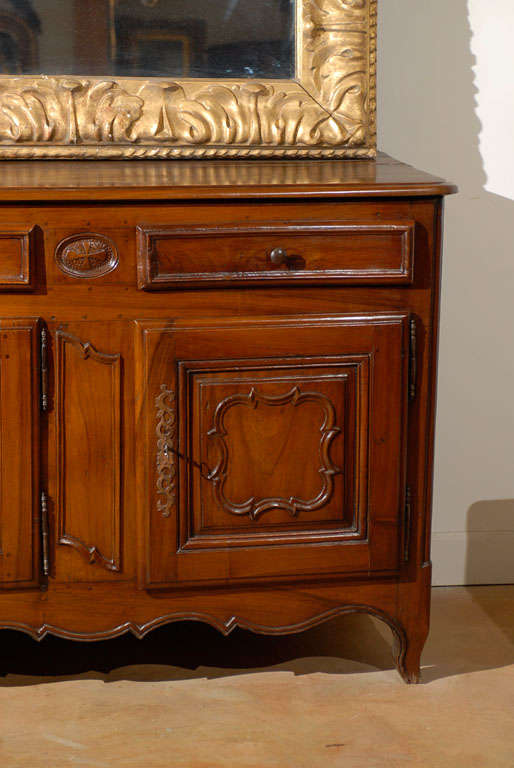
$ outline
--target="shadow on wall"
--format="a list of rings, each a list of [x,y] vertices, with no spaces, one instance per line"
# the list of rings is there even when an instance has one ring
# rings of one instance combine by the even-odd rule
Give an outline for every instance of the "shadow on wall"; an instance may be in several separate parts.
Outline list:
[[[514,201],[485,191],[486,178],[478,141],[483,127],[477,115],[478,94],[473,68],[478,63],[472,52],[472,34],[467,0],[433,0],[429,3],[414,3],[410,0],[388,0],[381,5],[380,96],[379,125],[383,150],[459,184],[460,194],[447,200],[442,298],[434,500],[433,543],[434,584],[484,583],[514,581],[511,559],[506,562],[506,536],[514,543],[514,502],[475,500],[512,495],[514,414],[511,395],[514,388],[514,356],[512,352],[512,330],[514,326],[514,258],[513,249]],[[488,67],[488,60],[480,61],[480,66]],[[506,88],[510,75],[505,71]],[[496,118],[502,120],[500,106]]]
[[[514,583],[514,499],[479,501],[472,505],[468,511],[466,571],[466,584],[471,585],[483,584],[485,574],[491,584]]]

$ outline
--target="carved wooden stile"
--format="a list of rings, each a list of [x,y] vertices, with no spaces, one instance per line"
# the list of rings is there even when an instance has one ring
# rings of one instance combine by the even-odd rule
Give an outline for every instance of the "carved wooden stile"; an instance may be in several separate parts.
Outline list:
[[[41,534],[42,556],[42,568],[43,576],[48,577],[50,572],[49,553],[49,531],[48,508],[48,499],[45,491],[42,491],[40,498],[41,522]]]
[[[43,413],[47,412],[49,406],[48,393],[48,377],[49,373],[48,368],[48,332],[46,328],[42,328],[40,334],[40,406]]]
[[[160,393],[155,400],[157,423],[156,431],[157,441],[156,472],[157,510],[165,517],[169,517],[176,503],[176,409],[174,392],[168,388],[166,384],[162,384]]]
[[[412,401],[416,399],[417,389],[417,326],[415,317],[411,317],[410,322],[410,335],[409,340],[410,344],[409,351],[409,399]]]

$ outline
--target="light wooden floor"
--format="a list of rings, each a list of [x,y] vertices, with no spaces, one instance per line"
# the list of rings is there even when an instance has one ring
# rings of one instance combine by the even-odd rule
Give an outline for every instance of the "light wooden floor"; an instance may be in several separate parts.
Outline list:
[[[265,639],[238,630],[226,640],[209,627],[183,624],[161,629],[141,643],[129,637],[101,644],[75,644],[51,638],[38,645],[24,636],[9,632],[0,633],[0,667],[9,672],[0,681],[0,768],[162,768],[404,768],[514,768],[514,586],[504,587],[444,588],[434,589],[432,631],[424,656],[424,685],[405,686],[392,668],[389,630],[366,616],[344,617],[296,637]]]

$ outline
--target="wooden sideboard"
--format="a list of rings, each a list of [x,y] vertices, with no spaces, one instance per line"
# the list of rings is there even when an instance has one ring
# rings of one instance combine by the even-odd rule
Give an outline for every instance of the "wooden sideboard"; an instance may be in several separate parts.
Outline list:
[[[389,624],[395,638],[398,669],[407,682],[419,681],[421,653],[429,627],[430,579],[430,519],[443,197],[455,187],[381,155],[377,161],[11,162],[0,163],[0,627],[19,629],[39,639],[48,633],[79,640],[105,639],[130,631],[139,637],[164,623],[185,619],[206,621],[228,634],[236,625],[269,634],[294,633],[346,612],[367,612]]]

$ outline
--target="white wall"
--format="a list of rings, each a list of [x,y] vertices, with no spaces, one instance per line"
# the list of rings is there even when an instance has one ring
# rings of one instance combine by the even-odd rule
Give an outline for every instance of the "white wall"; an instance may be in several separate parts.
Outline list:
[[[445,584],[514,582],[514,79],[512,72],[514,2],[506,0],[380,0],[379,64],[379,147],[405,161],[459,183],[460,195],[447,200],[442,304],[433,535],[434,583]]]

